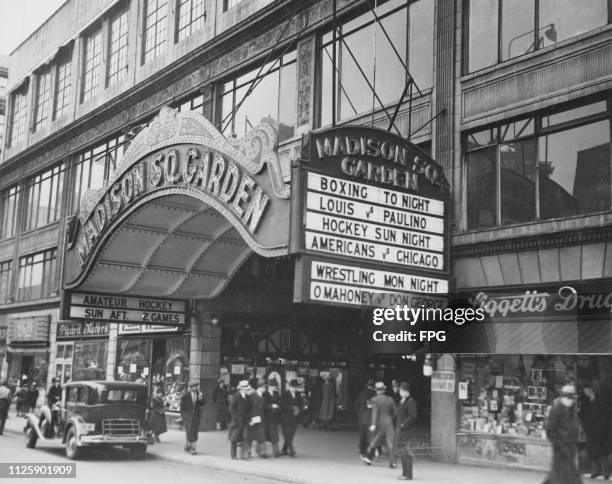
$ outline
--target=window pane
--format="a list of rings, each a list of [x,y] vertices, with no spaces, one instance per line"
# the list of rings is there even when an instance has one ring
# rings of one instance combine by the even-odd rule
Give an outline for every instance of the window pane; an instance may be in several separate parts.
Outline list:
[[[321,79],[321,126],[331,125],[333,108],[332,103],[333,91],[334,87],[332,83],[333,69],[333,65],[332,61],[333,57],[333,47],[331,44],[322,48],[321,59],[322,68]]]
[[[484,130],[476,132],[471,133],[467,135],[466,145],[466,149],[469,150],[474,149],[479,147],[483,147],[497,142],[497,128],[489,128]]]
[[[76,342],[74,349],[74,353],[73,380],[104,380],[106,377],[107,351],[108,341],[97,341],[88,343],[82,342]]]
[[[498,0],[470,0],[469,17],[469,25],[468,29],[469,33],[468,45],[469,51],[468,57],[470,62],[468,67],[470,72],[478,70],[497,63],[498,15]]]
[[[525,54],[534,50],[535,46],[534,38],[535,20],[535,9],[534,0],[503,0],[502,5],[502,46],[501,50],[502,60],[507,60]]]
[[[111,19],[110,26],[110,42],[108,54],[108,73],[107,77],[108,85],[115,84],[126,76],[128,67],[127,55],[128,45],[128,10]]]
[[[500,158],[501,224],[505,225],[526,222],[535,220],[535,178],[536,166],[535,141],[533,139],[500,145]]]
[[[538,159],[540,198],[540,211],[542,219],[562,217],[610,209],[610,133],[609,121],[607,120],[541,137],[539,140]]]
[[[421,0],[410,5],[409,56],[408,68],[418,86],[422,90],[431,87],[433,80],[433,46],[434,34],[433,30],[434,24],[434,0]]]
[[[406,80],[405,70],[379,25],[375,23],[375,44],[376,66],[375,86],[377,94],[382,100],[385,105],[400,99]],[[382,24],[402,59],[406,60],[406,10],[402,9],[382,19]],[[381,106],[376,100],[376,107]],[[416,69],[418,61],[414,60]]]
[[[607,110],[607,104],[605,100],[600,102],[591,104],[560,112],[549,115],[542,118],[542,127],[550,127],[570,121],[576,120],[585,117],[604,112]]]
[[[371,90],[347,49],[343,45],[341,58],[340,91],[340,119],[342,120],[373,109],[373,95]],[[372,42],[374,31],[373,24],[350,35],[345,38],[346,43],[371,84],[373,83],[374,54]]]
[[[497,186],[496,177],[496,148],[493,147],[468,154],[466,158],[467,164],[467,201],[468,229],[476,229],[492,227],[496,225]]]
[[[280,86],[279,103],[278,124],[279,142],[288,139],[294,136],[297,116],[296,111],[296,88],[296,63],[291,64],[283,67],[280,72]]]
[[[540,0],[539,17],[540,28],[539,33],[539,47],[551,45],[576,36],[607,24],[608,18],[608,0]]]
[[[510,141],[515,139],[532,135],[534,131],[534,121],[532,117],[528,119],[506,124],[500,127],[500,135],[501,141]]]
[[[249,96],[248,95],[235,115],[235,133],[239,136],[243,135],[259,123],[263,118],[267,117],[276,120],[278,109],[279,77],[279,72],[275,71],[263,79],[257,86]],[[236,91],[236,103],[239,103],[243,98],[248,86],[244,86]]]

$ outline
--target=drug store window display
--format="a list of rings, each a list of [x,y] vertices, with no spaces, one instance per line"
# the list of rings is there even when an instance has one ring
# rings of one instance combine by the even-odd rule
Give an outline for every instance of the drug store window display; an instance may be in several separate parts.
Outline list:
[[[516,436],[546,440],[544,427],[545,419],[557,394],[557,391],[565,382],[577,382],[577,360],[575,356],[537,355],[484,356],[462,357],[460,361],[460,379],[458,390],[461,407],[460,418],[460,432],[466,432]]]

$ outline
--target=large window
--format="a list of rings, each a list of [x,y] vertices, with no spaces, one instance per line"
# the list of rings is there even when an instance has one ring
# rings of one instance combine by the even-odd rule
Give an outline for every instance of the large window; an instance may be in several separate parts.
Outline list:
[[[19,258],[19,269],[17,291],[17,301],[23,301],[44,298],[52,296],[56,289],[55,279],[56,257],[56,248],[35,254]]]
[[[125,147],[125,137],[121,135],[92,148],[80,153],[74,169],[74,187],[71,210],[75,211],[79,206],[79,201],[87,189],[95,190],[103,187],[103,186],[122,159]]]
[[[221,97],[222,128],[225,135],[235,134],[239,136],[248,132],[264,118],[272,119],[278,126],[279,142],[294,136],[297,121],[296,108],[296,52],[293,51],[270,63],[261,71],[260,77],[256,77],[260,69],[259,67],[227,82],[221,86],[222,90]],[[255,87],[249,95],[244,97],[254,83]]]
[[[9,302],[10,292],[10,287],[12,268],[12,261],[6,261],[0,263],[0,304],[4,304]]]
[[[76,381],[79,380],[106,380],[106,374],[108,346],[108,341],[84,341],[80,342],[76,342],[74,346],[74,358],[72,368],[72,379]]]
[[[536,116],[470,133],[464,137],[466,169],[467,213],[467,229],[471,230],[600,212],[612,208],[611,189],[610,124],[609,101],[599,101],[591,104],[540,113]]]
[[[49,68],[40,73],[38,76],[37,85],[37,92],[34,113],[34,131],[39,130],[44,124],[48,118],[49,112],[49,106],[51,98],[51,69]]]
[[[421,0],[411,3],[407,8],[407,2],[395,0],[379,1],[376,11],[384,29],[380,27],[371,11],[341,25],[336,47],[336,68],[333,64],[333,32],[324,35],[321,53],[322,98],[321,107],[321,126],[332,123],[333,91],[337,91],[336,119],[342,120],[380,108],[380,104],[369,85],[373,86],[377,96],[385,106],[400,99],[408,78],[396,51],[406,64],[418,87],[422,90],[431,87],[433,71],[433,50],[434,0]],[[334,69],[336,73],[336,86],[332,85]],[[363,71],[368,81],[364,77],[359,68]],[[387,39],[386,32],[391,40]]]
[[[204,0],[178,0],[177,36],[179,41],[184,39],[203,27],[206,18],[206,14]]]
[[[508,60],[573,37],[605,25],[610,22],[608,4],[607,0],[464,0],[465,15],[464,20],[465,44],[467,48],[464,61],[464,71],[471,72]]]
[[[26,188],[25,208],[26,210],[24,226],[24,230],[29,230],[49,224],[58,220],[60,216],[61,208],[61,204],[64,188],[64,175],[66,167],[64,163],[34,177],[27,183]]]
[[[144,19],[143,62],[144,63],[157,57],[164,52],[166,45],[166,34],[167,12],[168,9],[166,0],[146,0],[145,3]]]
[[[178,111],[195,111],[201,114],[209,120],[212,120],[212,99],[210,98],[205,100],[205,98],[203,94],[198,93],[198,94],[192,96],[184,99],[179,102],[177,106]]]
[[[128,62],[127,58],[128,52],[128,10],[124,10],[111,17],[110,22],[110,34],[109,39],[108,62],[107,85],[111,85],[115,84],[121,80],[127,75],[128,67]]]
[[[102,28],[98,29],[88,34],[84,39],[84,48],[81,98],[81,102],[87,101],[95,96],[99,87],[100,81],[100,72],[102,60]]]
[[[2,193],[0,211],[1,218],[0,233],[0,239],[4,239],[13,237],[16,231],[17,209],[17,204],[19,191],[17,186],[12,187],[7,189]]]
[[[58,63],[57,68],[55,91],[54,110],[53,119],[59,118],[68,112],[68,108],[70,104],[71,76],[71,58],[69,57],[63,60]]]
[[[10,122],[8,133],[8,144],[11,145],[17,144],[25,141],[27,129],[27,119],[28,115],[27,98],[27,87],[23,87],[19,90],[14,92],[11,97],[12,101],[11,109]]]

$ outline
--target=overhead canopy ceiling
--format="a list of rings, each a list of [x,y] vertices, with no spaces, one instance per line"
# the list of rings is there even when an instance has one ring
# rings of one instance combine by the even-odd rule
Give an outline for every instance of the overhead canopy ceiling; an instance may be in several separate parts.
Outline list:
[[[94,292],[180,298],[209,298],[218,295],[252,251],[232,224],[217,211],[202,201],[183,195],[170,195],[155,199],[143,205],[133,213],[121,224],[101,251],[96,262],[81,288]]]

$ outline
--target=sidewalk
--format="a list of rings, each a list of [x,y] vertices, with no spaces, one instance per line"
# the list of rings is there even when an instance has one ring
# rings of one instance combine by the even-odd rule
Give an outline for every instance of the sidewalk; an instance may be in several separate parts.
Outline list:
[[[396,482],[401,474],[400,464],[397,469],[390,469],[386,460],[381,458],[372,466],[368,467],[358,459],[356,431],[320,431],[304,429],[299,427],[295,442],[298,454],[296,458],[285,457],[265,459],[255,458],[249,461],[231,460],[229,456],[229,445],[226,431],[200,432],[197,448],[199,453],[193,456],[184,452],[184,434],[176,430],[170,430],[161,436],[162,442],[149,447],[148,454],[158,459],[261,477],[281,482],[305,484],[363,484]],[[416,459],[414,466],[415,482],[430,483],[457,483],[537,484],[544,480],[544,472],[514,471],[439,463],[425,459]],[[5,432],[22,433],[25,419],[15,417],[12,411],[11,416],[7,421]],[[585,483],[594,481],[584,479]]]

